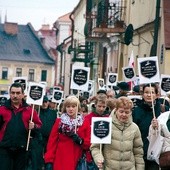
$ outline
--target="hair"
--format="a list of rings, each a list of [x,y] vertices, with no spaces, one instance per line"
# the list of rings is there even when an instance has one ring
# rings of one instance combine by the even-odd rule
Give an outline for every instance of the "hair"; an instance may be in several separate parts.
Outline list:
[[[110,110],[112,110],[116,107],[116,103],[117,99],[115,98],[109,98],[111,99],[107,99],[107,108],[108,106]]]
[[[84,109],[85,110],[83,111],[88,112],[88,106],[86,104],[82,104],[81,102],[81,111],[83,107]]]
[[[116,109],[121,108],[132,109],[133,107],[133,103],[128,97],[122,96],[123,97],[119,97],[116,102],[115,107]]]
[[[78,105],[78,111],[80,111],[80,103],[79,99],[75,96],[71,95],[73,96],[69,96],[64,100],[62,110],[63,113],[66,112],[66,107],[69,105]]]
[[[113,98],[115,95],[115,91],[111,89],[107,90],[106,94],[107,96],[111,93],[113,93]]]
[[[158,94],[158,88],[156,84],[154,83],[150,83],[152,84],[147,84],[143,85],[143,94],[146,87],[150,87],[150,86],[154,88],[156,94]]]
[[[24,93],[24,89],[21,83],[16,82],[12,84],[11,85],[9,91],[11,91],[12,87],[19,88],[21,88],[22,92],[23,93]]]
[[[101,94],[103,93],[99,94],[96,96],[95,103],[96,104],[99,102],[106,103],[107,99],[107,95],[105,94]]]

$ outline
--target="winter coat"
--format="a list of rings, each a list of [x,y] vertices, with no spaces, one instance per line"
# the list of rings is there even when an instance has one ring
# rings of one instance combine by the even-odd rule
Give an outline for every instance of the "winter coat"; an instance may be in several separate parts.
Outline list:
[[[134,108],[132,113],[133,121],[133,122],[137,124],[140,130],[144,147],[143,146],[144,152],[144,159],[147,159],[147,152],[149,144],[149,142],[147,138],[148,136],[149,131],[149,127],[153,118],[153,112],[152,107],[147,104],[146,104],[144,100],[142,100],[137,103],[137,107]],[[161,113],[161,109],[159,100],[155,100],[154,105],[155,115],[156,119]]]
[[[47,146],[47,152],[46,152],[44,157],[45,163],[52,163],[53,165],[53,170],[75,170],[77,165],[78,161],[82,155],[82,151],[88,149],[90,146],[90,127],[88,122],[86,121],[83,122],[82,126],[77,127],[77,133],[84,141],[84,142],[81,146],[75,143],[72,139],[72,138],[64,134],[58,132],[58,129],[60,121],[62,121],[58,117],[52,129]]]
[[[144,170],[143,149],[143,145],[140,132],[139,129],[136,124],[131,121],[133,120],[130,120],[125,124],[120,123],[117,119],[114,113],[113,116],[112,123],[111,140],[111,144],[103,144],[102,147],[102,154],[100,154],[100,144],[92,144],[90,148],[91,150],[92,155],[96,164],[98,160],[104,160],[104,170]]]
[[[23,100],[23,102],[21,106],[17,109],[13,108],[11,105],[11,99],[7,100],[4,106],[0,106],[0,147],[4,147],[8,148],[11,147],[18,148],[22,147],[22,148],[26,147],[27,142],[28,132],[29,123],[31,118],[32,110],[33,108],[29,105]],[[33,111],[33,120],[31,120],[35,123],[35,127],[37,128],[40,128],[42,124],[38,116],[36,111]],[[31,131],[34,132],[34,129]]]
[[[47,142],[51,131],[52,127],[54,124],[57,117],[56,111],[52,110],[48,108],[46,109],[42,109],[41,107],[40,112],[40,116],[39,114],[40,119],[42,122],[42,128],[41,126],[40,131],[42,135],[44,144],[46,145]]]

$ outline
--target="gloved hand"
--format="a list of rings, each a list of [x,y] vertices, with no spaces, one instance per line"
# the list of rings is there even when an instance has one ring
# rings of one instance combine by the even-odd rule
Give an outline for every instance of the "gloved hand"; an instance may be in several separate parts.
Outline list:
[[[52,170],[53,168],[53,164],[51,163],[47,163],[45,166],[45,170]]]
[[[76,144],[81,145],[82,145],[84,141],[83,140],[83,139],[78,136],[79,135],[75,133],[71,135],[71,137]]]

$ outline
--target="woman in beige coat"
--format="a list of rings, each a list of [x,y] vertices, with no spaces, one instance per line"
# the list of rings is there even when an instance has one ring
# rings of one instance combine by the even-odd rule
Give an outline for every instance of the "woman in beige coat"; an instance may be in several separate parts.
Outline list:
[[[116,106],[115,110],[111,113],[112,119],[112,125],[111,144],[103,144],[102,147],[102,153],[100,153],[100,144],[92,144],[90,149],[94,160],[99,169],[110,170],[144,170],[143,149],[143,145],[140,132],[138,126],[134,123],[132,122],[131,111],[133,104],[131,100],[129,98],[125,97],[121,97],[117,99]]]

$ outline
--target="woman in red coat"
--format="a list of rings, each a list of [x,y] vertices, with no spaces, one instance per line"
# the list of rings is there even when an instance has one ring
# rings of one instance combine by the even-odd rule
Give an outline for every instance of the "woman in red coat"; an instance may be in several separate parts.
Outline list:
[[[82,151],[88,149],[90,146],[90,128],[88,122],[84,121],[83,116],[78,113],[77,115],[77,109],[79,112],[80,108],[80,104],[78,98],[74,96],[70,96],[65,99],[63,106],[63,111],[61,117],[57,119],[53,127],[48,141],[47,148],[47,152],[46,152],[44,157],[46,165],[46,170],[75,170],[77,166],[78,161],[81,157],[82,155]]]

